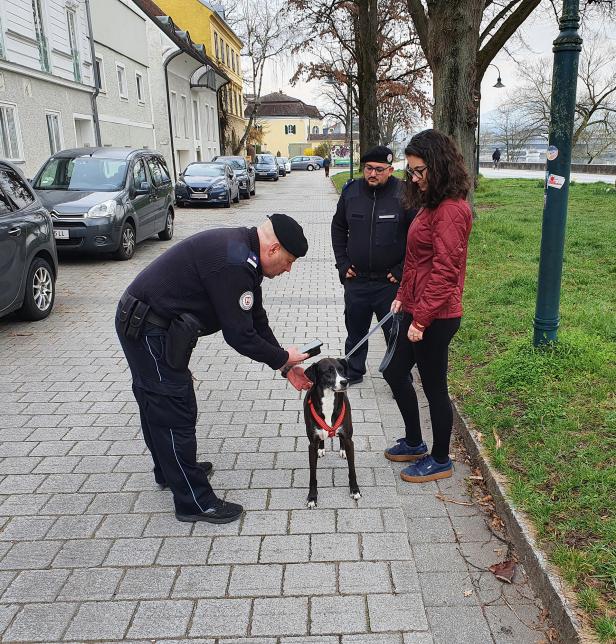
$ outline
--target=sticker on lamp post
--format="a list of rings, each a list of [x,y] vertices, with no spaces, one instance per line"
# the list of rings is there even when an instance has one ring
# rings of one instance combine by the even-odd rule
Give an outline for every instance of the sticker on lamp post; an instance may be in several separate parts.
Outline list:
[[[546,154],[547,160],[551,161],[557,158],[559,153],[558,149],[555,145],[550,145],[547,149]]]
[[[557,189],[561,189],[565,183],[566,179],[562,175],[549,174],[547,183],[548,187],[556,188]]]

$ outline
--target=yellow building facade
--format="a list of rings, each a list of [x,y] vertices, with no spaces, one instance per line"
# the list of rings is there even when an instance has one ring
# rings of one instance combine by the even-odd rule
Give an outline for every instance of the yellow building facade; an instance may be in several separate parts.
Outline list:
[[[305,149],[311,147],[309,135],[321,133],[323,125],[322,116],[316,106],[307,104],[302,101],[278,92],[261,97],[257,113],[255,124],[263,133],[261,149],[275,155],[290,157],[303,154]],[[246,110],[246,114],[250,113],[253,104],[249,104]]]
[[[231,81],[220,90],[221,102],[227,122],[224,145],[226,153],[231,153],[231,149],[242,136],[247,122],[244,116],[243,91],[243,82],[240,53],[243,46],[242,42],[221,16],[204,1],[198,0],[156,0],[157,5],[169,15],[177,26],[190,33],[192,41],[204,45],[208,56],[228,75]]]

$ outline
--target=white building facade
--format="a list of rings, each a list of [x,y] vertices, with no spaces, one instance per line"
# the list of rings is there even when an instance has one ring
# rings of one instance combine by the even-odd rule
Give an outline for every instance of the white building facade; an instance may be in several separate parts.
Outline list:
[[[30,178],[51,153],[63,148],[97,144],[92,104],[94,80],[86,0],[0,0],[0,157],[17,163]]]

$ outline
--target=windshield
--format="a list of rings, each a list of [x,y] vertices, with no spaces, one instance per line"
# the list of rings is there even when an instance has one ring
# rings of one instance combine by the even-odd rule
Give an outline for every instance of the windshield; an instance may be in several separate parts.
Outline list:
[[[34,188],[41,190],[94,191],[119,191],[124,187],[127,167],[127,160],[86,157],[79,157],[73,158],[60,157],[49,159],[35,183]]]
[[[189,165],[184,172],[184,176],[191,176],[210,177],[223,176],[225,173],[225,168],[223,165],[215,164],[195,164],[193,165]]]
[[[217,163],[226,163],[230,165],[235,169],[245,169],[245,162],[236,158],[223,157],[219,157],[214,161]]]
[[[262,164],[272,165],[275,164],[274,157],[271,155],[257,155],[256,160],[257,163]]]

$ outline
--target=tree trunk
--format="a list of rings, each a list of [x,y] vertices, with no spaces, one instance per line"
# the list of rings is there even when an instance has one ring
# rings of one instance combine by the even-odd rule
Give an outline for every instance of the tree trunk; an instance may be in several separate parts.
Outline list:
[[[360,126],[360,155],[379,143],[379,133],[377,109],[377,90],[378,30],[377,0],[357,0],[358,16],[355,21],[355,31],[357,66],[357,78],[359,98],[358,105],[358,111]]]
[[[481,78],[478,78],[476,69],[479,32],[484,2],[483,0],[459,0],[455,2],[431,3],[428,37],[428,48],[427,56],[433,75],[433,94],[435,98],[433,117],[434,127],[454,137],[458,142],[465,160],[465,164],[472,178],[475,174],[475,132],[477,125],[477,109],[479,104]]]

